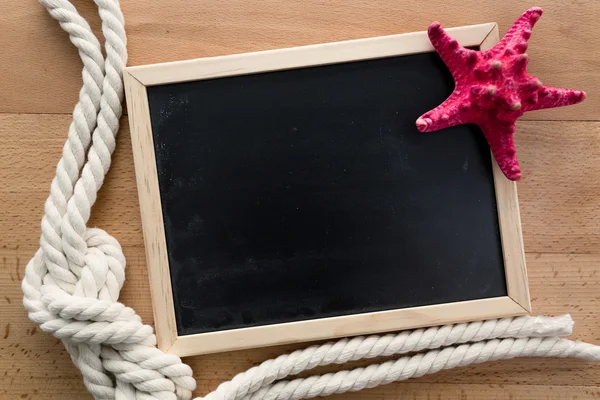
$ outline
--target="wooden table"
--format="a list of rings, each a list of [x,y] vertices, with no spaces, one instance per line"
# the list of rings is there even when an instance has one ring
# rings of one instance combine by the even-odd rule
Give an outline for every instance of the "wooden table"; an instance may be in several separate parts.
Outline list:
[[[599,38],[600,0],[539,0],[545,11],[530,41],[530,71],[546,84],[586,90],[589,98],[579,106],[530,113],[518,123],[517,146],[525,178],[518,184],[534,314],[571,314],[576,322],[573,338],[600,344],[600,116],[600,42]],[[19,285],[26,265],[38,245],[43,207],[66,134],[81,83],[80,60],[65,34],[36,1],[5,0],[0,3],[0,229],[0,399],[91,399],[60,341],[39,331],[26,317]],[[447,27],[497,21],[502,35],[530,3],[517,0],[327,0],[280,1],[270,0],[234,0],[206,2],[178,0],[161,1],[123,0],[131,65],[276,48],[424,30],[432,20],[438,19]],[[374,399],[579,399],[600,398],[600,365],[569,359],[518,359],[468,367],[339,397]],[[127,280],[120,300],[137,310],[146,323],[153,323],[127,117],[123,117],[112,168],[94,209],[91,224],[101,227],[119,239],[127,258]],[[203,395],[223,381],[261,361],[300,346],[285,346],[184,359],[193,368],[198,384],[196,395]],[[91,0],[74,2],[98,33],[99,20]]]

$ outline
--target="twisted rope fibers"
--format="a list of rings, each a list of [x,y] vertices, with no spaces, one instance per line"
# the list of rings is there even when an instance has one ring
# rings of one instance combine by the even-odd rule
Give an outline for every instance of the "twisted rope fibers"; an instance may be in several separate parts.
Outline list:
[[[117,301],[125,279],[126,261],[118,241],[101,229],[87,227],[91,209],[109,168],[122,113],[123,89],[122,73],[127,61],[126,38],[123,15],[117,0],[94,0],[100,15],[106,55],[89,25],[68,0],[40,0],[50,14],[68,34],[82,61],[82,85],[68,133],[45,206],[41,226],[40,247],[28,264],[22,284],[23,302],[30,319],[44,331],[60,339],[83,376],[85,386],[95,399],[170,399],[189,400],[196,385],[191,368],[178,357],[166,354],[156,348],[156,338],[152,327],[144,324],[134,310]],[[600,361],[600,347],[559,338],[571,333],[573,322],[569,315],[557,317],[522,317],[483,321],[408,331],[380,336],[357,337],[310,347],[277,357],[239,374],[203,398],[207,400],[276,399],[301,399],[359,390],[470,364],[523,356],[572,357]],[[316,367],[390,355],[415,354],[360,368],[287,381],[282,380]]]

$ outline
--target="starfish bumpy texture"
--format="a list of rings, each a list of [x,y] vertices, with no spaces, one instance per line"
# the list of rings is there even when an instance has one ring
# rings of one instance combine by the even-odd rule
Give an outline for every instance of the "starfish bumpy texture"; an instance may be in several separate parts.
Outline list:
[[[516,155],[513,136],[517,119],[527,111],[571,105],[585,100],[585,92],[544,86],[537,78],[526,73],[528,57],[525,53],[533,27],[542,14],[542,9],[535,7],[529,9],[520,17],[497,45],[486,51],[474,51],[461,46],[444,31],[439,22],[432,23],[428,30],[430,41],[452,74],[455,82],[455,88],[452,94],[438,107],[422,115],[415,123],[420,132],[430,132],[461,124],[474,123],[480,127],[500,168],[508,179],[515,181],[521,179],[521,171]]]

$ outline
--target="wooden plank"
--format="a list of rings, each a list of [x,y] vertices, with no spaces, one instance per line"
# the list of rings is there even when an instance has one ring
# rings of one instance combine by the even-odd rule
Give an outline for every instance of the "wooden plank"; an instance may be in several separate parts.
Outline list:
[[[600,159],[598,155],[600,123],[538,123],[522,122],[516,135],[525,176],[519,187],[526,250],[532,251],[527,256],[533,313],[553,315],[571,313],[576,322],[573,338],[600,343],[600,317],[598,313],[600,264],[597,226],[600,211],[597,206]],[[0,194],[4,206],[0,211],[0,246],[4,246],[0,271],[1,305],[6,314],[0,325],[1,336],[9,323],[9,334],[23,342],[21,336],[27,337],[27,350],[12,350],[0,359],[0,380],[5,371],[13,373],[10,379],[0,381],[0,386],[11,399],[23,393],[48,390],[47,398],[57,398],[63,393],[69,398],[81,398],[84,390],[79,377],[55,340],[46,334],[27,335],[33,328],[22,307],[19,284],[25,263],[33,255],[39,238],[39,223],[43,206],[70,120],[69,116],[0,115],[0,134],[4,155],[0,170]],[[123,118],[113,165],[93,212],[93,225],[105,228],[122,242],[127,260],[127,280],[120,299],[139,313],[145,322],[153,323],[132,158],[127,118]],[[427,383],[533,384],[531,396],[553,396],[558,392],[545,388],[546,384],[575,385],[600,385],[600,372],[597,364],[582,364],[577,360],[534,360],[523,359],[482,365],[422,378]],[[223,380],[285,350],[301,347],[296,345],[187,358],[199,382],[198,396],[205,393]],[[394,384],[368,392],[369,396],[395,398],[398,388],[407,384]],[[531,249],[545,249],[549,252],[567,251],[591,254],[540,254]],[[0,351],[8,350],[11,342],[0,342]],[[481,398],[481,392],[468,392],[475,398]],[[26,386],[27,392],[21,382],[35,382]],[[585,391],[577,392],[585,399]]]
[[[582,123],[551,122],[541,123],[523,121],[518,124],[515,136],[517,155],[520,161],[524,177],[518,184],[523,232],[526,252],[589,253],[597,253],[600,249],[600,204],[598,198],[600,191],[600,123]]]
[[[198,4],[180,0],[173,0],[168,7],[136,1],[123,2],[128,34],[131,65],[262,50],[424,30],[433,19],[439,19],[446,27],[498,21],[501,36],[527,4],[516,0],[493,2],[473,0],[405,0],[401,5],[391,0],[368,2],[346,0],[289,2],[248,0],[233,0]],[[516,139],[525,177],[519,184],[522,221],[527,255],[533,314],[572,314],[576,322],[573,338],[600,343],[600,322],[598,314],[599,217],[599,124],[576,123],[519,123]],[[92,399],[60,343],[28,322],[22,305],[19,284],[25,264],[36,248],[43,206],[70,121],[70,116],[0,115],[0,137],[3,157],[0,162],[0,259],[0,311],[0,399]],[[0,113],[71,113],[81,84],[79,58],[65,34],[37,2],[0,1],[0,44],[5,62],[0,63]],[[480,365],[337,397],[341,399],[577,399],[600,398],[600,372],[598,365],[572,360],[534,360],[522,359]],[[596,120],[600,92],[598,38],[595,31],[600,2],[591,0],[541,0],[535,3],[546,10],[530,41],[530,71],[546,84],[586,90],[589,98],[580,106],[529,113],[524,119],[548,119]],[[136,309],[146,323],[153,323],[127,122],[124,118],[112,169],[93,212],[91,225],[98,225],[116,236],[123,245],[128,264],[127,277],[121,300]],[[188,358],[198,382],[197,396],[204,394],[235,374],[297,345]],[[75,1],[76,5],[98,33],[99,24],[93,2]],[[544,254],[561,252],[589,254]]]
[[[71,113],[77,100],[82,81],[81,75],[82,65],[76,49],[69,40],[67,33],[62,30],[56,21],[49,16],[45,8],[39,2],[20,2],[16,0],[0,1],[0,26],[4,32],[0,37],[0,45],[4,51],[0,65],[0,113],[12,112],[17,113]],[[78,1],[76,6],[82,16],[87,19],[97,35],[101,38],[99,18],[94,3]]]
[[[0,357],[0,399],[12,399],[25,394],[31,398],[64,399],[87,398],[80,377],[58,340],[40,331],[27,318],[21,302],[22,295],[19,285],[26,263],[36,250],[35,246],[0,246],[0,286],[2,293],[0,300],[3,317],[0,323],[0,352],[8,357]],[[417,398],[434,398],[448,390],[448,398],[495,398],[503,393],[512,393],[514,399],[557,398],[566,399],[571,397],[552,397],[561,394],[572,394],[580,399],[600,395],[600,364],[571,359],[522,359],[493,362],[444,372],[401,383],[395,383],[350,396],[347,398],[374,398],[397,399],[413,396]],[[600,344],[600,316],[597,312],[600,301],[600,255],[528,254],[534,314],[549,315],[571,314],[576,323],[572,338]],[[220,383],[267,359],[275,357],[284,352],[303,347],[307,344],[291,345],[192,357],[183,360],[193,368],[198,385],[195,395],[200,396],[214,389]],[[152,312],[145,263],[144,249],[138,246],[125,246],[124,251],[127,261],[127,280],[119,300],[135,309],[146,323],[152,323]],[[343,368],[365,366],[365,362],[349,363]],[[337,367],[317,369],[321,373],[341,369]],[[525,386],[527,391],[518,391]]]
[[[331,64],[389,57],[393,56],[415,54],[435,51],[425,31],[410,33],[321,44],[238,54],[130,67],[126,69],[144,85],[148,86],[240,75]],[[466,47],[478,46],[487,38],[491,30],[497,26],[493,23],[450,28],[446,31]]]
[[[518,155],[525,177],[517,184],[524,242],[526,252],[565,253],[597,253],[600,248],[600,204],[597,200],[600,190],[600,122],[535,122],[523,121],[518,124],[516,135]],[[67,132],[70,121],[70,115],[0,115],[0,135],[4,155],[0,170],[0,193],[6,214],[0,220],[0,244],[37,244],[39,240],[39,226],[43,210],[43,204],[49,192],[49,187]],[[144,246],[128,121],[125,116],[122,121],[113,163],[92,213],[91,225],[97,225],[112,233],[124,244]]]
[[[143,230],[145,238],[148,271],[151,284],[153,309],[156,325],[157,347],[164,351],[168,350],[177,339],[177,329],[165,233],[153,140],[147,91],[145,86],[125,71],[124,76],[125,89],[127,94],[132,146],[135,150],[134,162],[140,209],[143,222]]]
[[[406,0],[400,4],[393,0],[364,1],[358,0],[307,1],[295,2],[248,0],[232,0],[216,2],[191,2],[184,0],[172,0],[168,7],[139,1],[122,1],[128,36],[129,66],[314,44],[426,30],[430,22],[437,19],[446,27],[495,22],[499,24],[500,35],[504,34],[519,15],[530,5],[518,0],[495,2],[472,0]],[[66,35],[38,2],[0,1],[0,26],[4,27],[0,40],[4,62],[0,64],[0,113],[70,113],[76,101],[81,82],[81,62]],[[527,115],[526,119],[545,119],[598,120],[597,112],[600,95],[600,52],[596,51],[600,41],[595,29],[597,17],[600,13],[600,2],[575,0],[540,0],[534,4],[544,8],[545,14],[535,27],[528,52],[531,57],[529,72],[539,77],[544,84],[587,90],[589,99],[579,105],[562,109],[538,111]],[[75,4],[98,32],[99,21],[93,3],[79,1]]]
[[[498,214],[504,259],[507,270],[506,278],[508,295],[529,312],[531,312],[530,296],[528,286],[526,263],[525,256],[517,186],[516,182],[509,181],[501,171],[495,158],[491,154],[498,210]],[[491,49],[500,41],[499,29],[496,24],[481,44],[479,48],[483,51]]]
[[[44,203],[49,193],[51,181],[55,174],[56,165],[60,157],[71,119],[70,115],[20,115],[0,114],[0,138],[3,156],[0,162],[0,197],[4,209],[0,213],[0,244],[23,245],[38,245],[41,233],[40,224],[44,208]],[[129,131],[127,118],[123,118],[111,167],[93,210],[89,226],[100,226],[124,244],[144,246]]]
[[[364,391],[329,397],[330,400],[350,400],[357,399],[366,400],[399,399],[424,400],[551,400],[579,400],[600,398],[600,392],[595,386],[581,387],[550,385],[541,390],[540,386],[530,385],[504,385],[500,384],[492,385],[468,384],[432,384],[412,382],[406,382],[401,384],[393,385],[384,396],[376,389],[369,389]]]
[[[527,272],[519,205],[518,195],[516,182],[508,180],[498,165],[495,159],[491,157],[493,164],[493,171],[495,186],[498,215],[505,269],[506,269],[506,283],[508,295],[527,312],[531,312],[530,295],[528,285]]]
[[[0,400],[19,399],[92,399],[85,389],[80,373],[73,365],[61,341],[44,332],[29,320],[22,303],[22,293],[20,289],[20,282],[24,275],[25,267],[37,248],[32,246],[2,245],[0,249],[0,308],[1,312],[0,323]],[[144,248],[138,247],[124,247],[124,253],[127,260],[126,284],[121,293],[121,298],[137,311],[145,323],[152,324],[152,311],[149,299],[149,284],[145,267]],[[38,227],[31,227],[28,231],[35,231]]]
[[[167,352],[181,357],[186,356],[261,347],[278,344],[303,343],[324,339],[363,335],[438,325],[488,319],[518,316],[526,314],[522,306],[509,296],[500,297],[403,309],[342,316],[313,320],[307,320],[283,324],[267,325],[248,328],[202,334],[179,336]]]
[[[576,322],[572,338],[600,344],[600,316],[597,312],[600,294],[597,289],[600,284],[600,255],[529,254],[530,281],[534,315],[558,315],[570,313]],[[425,376],[415,381],[434,383],[489,384],[572,385],[600,385],[600,364],[571,359],[520,358],[519,359],[488,363],[454,370],[444,371],[438,374]],[[293,345],[186,358],[186,362],[191,366],[201,383],[205,383],[205,379],[210,379],[203,392],[199,386],[198,394],[201,395],[214,388],[222,381],[230,379],[237,373],[241,372],[267,359],[306,346],[297,344]],[[383,398],[395,398],[394,386],[401,386],[401,384],[374,389]],[[337,366],[317,369],[321,373],[331,372],[341,369]],[[363,366],[368,363],[363,361],[347,364],[344,368]],[[541,393],[550,393],[539,389]]]

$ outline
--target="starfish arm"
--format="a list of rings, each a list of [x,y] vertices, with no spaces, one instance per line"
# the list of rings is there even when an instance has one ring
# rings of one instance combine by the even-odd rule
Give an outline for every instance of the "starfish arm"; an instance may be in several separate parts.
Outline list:
[[[561,88],[542,86],[537,92],[537,101],[525,105],[527,111],[567,106],[576,104],[582,102],[586,96],[585,92]]]
[[[458,69],[466,62],[470,64],[474,63],[476,60],[475,51],[464,48],[454,39],[447,34],[439,22],[433,22],[428,29],[428,33],[430,41],[438,54],[449,69],[453,76]]]
[[[444,102],[437,107],[427,112],[417,119],[416,124],[420,132],[430,132],[465,123],[464,114],[461,110],[461,98],[457,92],[453,92]]]
[[[516,125],[490,121],[479,125],[483,132],[490,147],[492,153],[500,169],[509,180],[515,181],[521,179],[521,170],[517,159],[513,135]]]
[[[542,14],[542,9],[538,7],[532,7],[525,11],[515,22],[499,43],[493,48],[498,52],[510,49],[507,51],[514,51],[518,53],[525,53],[527,46],[527,42],[531,36],[532,30],[534,26],[541,16]]]

